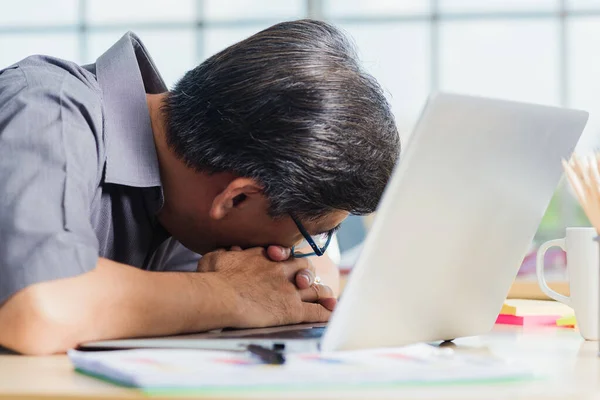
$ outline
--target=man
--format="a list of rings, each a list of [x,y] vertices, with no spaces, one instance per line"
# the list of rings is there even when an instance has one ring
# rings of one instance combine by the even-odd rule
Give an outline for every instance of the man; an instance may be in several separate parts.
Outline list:
[[[336,277],[334,268],[317,267],[323,283],[315,282],[315,272],[306,258],[292,247],[305,238],[319,256],[324,252],[327,239],[349,213],[365,214],[374,211],[399,154],[399,140],[391,110],[375,80],[361,70],[351,46],[339,31],[324,22],[304,20],[278,24],[220,52],[186,74],[169,93],[140,40],[128,33],[92,65],[84,66],[50,57],[33,56],[0,71],[0,345],[26,354],[60,353],[87,340],[183,333],[226,327],[255,327],[327,320],[335,304]]]

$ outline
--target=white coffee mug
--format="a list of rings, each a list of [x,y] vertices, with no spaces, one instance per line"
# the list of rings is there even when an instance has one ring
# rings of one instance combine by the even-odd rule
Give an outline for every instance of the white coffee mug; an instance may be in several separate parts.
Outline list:
[[[566,237],[549,241],[541,245],[537,253],[536,273],[540,288],[549,297],[573,308],[581,335],[587,340],[599,340],[600,336],[599,318],[600,308],[599,300],[600,274],[600,262],[598,242],[594,240],[597,235],[595,228],[581,227],[574,227],[566,229]],[[564,296],[549,288],[544,277],[544,257],[547,250],[555,246],[560,247],[566,252],[567,260],[567,271],[569,278],[570,297]]]

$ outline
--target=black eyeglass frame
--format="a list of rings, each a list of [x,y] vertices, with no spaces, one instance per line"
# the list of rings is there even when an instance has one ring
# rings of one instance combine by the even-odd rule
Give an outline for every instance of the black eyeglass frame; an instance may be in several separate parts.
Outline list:
[[[298,219],[294,215],[290,215],[292,219],[308,244],[309,244],[313,251],[312,253],[295,253],[294,250],[295,246],[291,248],[291,253],[293,257],[298,258],[313,256],[315,255],[320,257],[324,255],[332,239],[333,234],[333,230],[327,232],[328,236],[327,240],[323,247],[319,247],[314,241],[311,236]]]

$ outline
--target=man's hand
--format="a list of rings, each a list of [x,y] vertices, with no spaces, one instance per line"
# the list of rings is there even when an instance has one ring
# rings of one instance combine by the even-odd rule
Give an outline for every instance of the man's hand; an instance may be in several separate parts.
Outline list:
[[[309,258],[305,258],[308,264],[307,268],[298,271],[295,277],[294,282],[299,289],[306,289],[315,284],[316,272],[313,264]],[[291,255],[291,249],[279,246],[272,246],[267,247],[267,255],[272,261],[281,262],[288,260]]]
[[[333,297],[337,297],[339,293],[339,282],[340,278],[338,268],[327,255],[320,257],[310,257],[306,258],[309,262],[309,268],[305,270],[301,270],[297,273],[295,282],[298,288],[303,289],[307,288],[315,284],[315,279],[318,275],[321,280],[321,284],[327,285],[332,291]],[[291,249],[279,246],[272,245],[267,248],[267,253],[270,259],[274,261],[285,261],[291,256]]]
[[[292,259],[282,262],[276,262],[269,259],[264,248],[256,248],[243,251],[237,247],[231,251],[220,250],[204,255],[198,265],[198,271],[210,273],[219,278],[219,291],[222,295],[223,308],[234,307],[235,323],[236,328],[262,327],[307,322],[324,322],[328,320],[336,301],[330,288],[323,285],[309,285],[303,288],[297,288],[295,283],[298,272],[304,270],[310,270],[309,262],[304,259]]]

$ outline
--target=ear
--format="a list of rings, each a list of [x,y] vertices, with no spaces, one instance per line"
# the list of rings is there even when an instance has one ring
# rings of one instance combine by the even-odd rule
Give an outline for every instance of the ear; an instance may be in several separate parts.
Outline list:
[[[263,187],[257,183],[254,179],[248,178],[235,178],[219,193],[214,197],[209,213],[210,217],[217,220],[221,219],[228,215],[233,209],[244,207],[249,197],[263,194]]]

